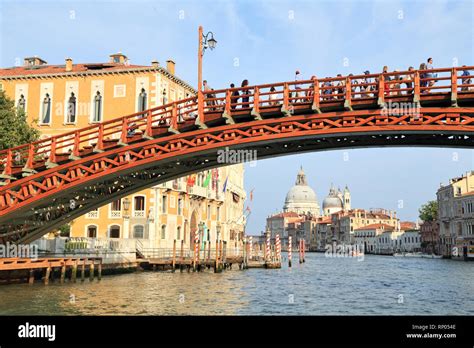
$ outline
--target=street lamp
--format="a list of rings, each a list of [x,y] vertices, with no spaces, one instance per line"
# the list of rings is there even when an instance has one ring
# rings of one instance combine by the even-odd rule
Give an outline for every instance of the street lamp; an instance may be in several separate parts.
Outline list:
[[[203,29],[202,26],[199,26],[198,35],[199,44],[198,47],[198,92],[202,91],[202,59],[205,49],[209,48],[212,50],[216,47],[217,41],[215,40],[212,32],[208,32],[205,36],[203,33]]]
[[[125,197],[123,201],[124,210],[126,215],[128,215],[128,213],[130,206],[130,201],[128,197]]]

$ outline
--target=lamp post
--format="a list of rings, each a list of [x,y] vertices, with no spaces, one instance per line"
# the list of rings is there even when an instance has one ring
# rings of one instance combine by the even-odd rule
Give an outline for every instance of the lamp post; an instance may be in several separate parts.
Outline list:
[[[205,49],[209,48],[212,50],[216,47],[217,41],[215,40],[212,32],[208,32],[205,36],[203,33],[203,29],[202,26],[199,26],[198,35],[199,44],[198,49],[198,92],[202,91],[202,58],[204,54]]]

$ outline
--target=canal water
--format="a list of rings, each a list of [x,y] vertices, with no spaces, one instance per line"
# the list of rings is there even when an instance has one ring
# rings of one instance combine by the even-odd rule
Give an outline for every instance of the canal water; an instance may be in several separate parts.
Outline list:
[[[210,272],[196,273],[141,272],[121,275],[105,276],[99,281],[45,285],[41,283],[0,286],[0,315],[231,315],[446,315],[474,314],[474,263],[435,259],[403,258],[367,255],[362,262],[355,258],[330,258],[321,253],[306,253],[306,263],[300,265],[295,258],[292,269],[285,264],[281,270],[250,269],[244,271],[234,270],[216,274]]]

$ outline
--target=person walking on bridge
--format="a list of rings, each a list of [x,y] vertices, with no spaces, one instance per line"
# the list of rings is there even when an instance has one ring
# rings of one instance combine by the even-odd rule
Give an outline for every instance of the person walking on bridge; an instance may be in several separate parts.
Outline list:
[[[471,84],[471,77],[470,72],[466,69],[464,69],[461,76],[462,76],[462,80],[461,78],[462,84],[461,91],[468,91],[473,88],[468,87],[470,86],[465,86]],[[461,66],[464,68],[467,66],[465,65]]]
[[[250,89],[246,88],[248,89],[243,90],[242,93],[242,108],[246,108],[250,107],[249,100],[250,99],[249,96],[251,93]],[[248,87],[249,83],[247,79],[244,79],[242,82],[241,87],[244,88]]]
[[[295,97],[294,102],[298,102],[300,97],[301,97],[301,85],[297,83],[295,83],[294,87],[295,89]],[[295,82],[298,82],[301,80],[300,71],[298,70],[296,70],[295,75]]]
[[[431,57],[427,59],[426,69],[429,70],[433,70],[433,60]],[[426,74],[428,78],[434,79],[438,77],[438,75],[439,74],[430,72]],[[436,80],[432,80],[428,81],[428,86],[431,87],[438,81]],[[430,91],[428,90],[427,90],[428,92]]]
[[[231,92],[231,104],[230,106],[232,110],[236,109],[236,103],[237,105],[239,98],[240,100],[240,94],[238,90],[235,90]],[[235,88],[235,87],[234,83],[231,83],[230,87],[231,89]]]

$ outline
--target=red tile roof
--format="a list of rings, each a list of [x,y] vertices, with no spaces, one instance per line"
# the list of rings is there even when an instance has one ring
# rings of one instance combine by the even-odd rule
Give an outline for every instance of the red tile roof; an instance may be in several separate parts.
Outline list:
[[[404,222],[400,222],[400,228],[401,230],[414,229],[416,228],[416,223],[414,222],[406,221],[402,221]]]
[[[330,223],[332,222],[332,220],[330,216],[322,216],[324,217],[319,217],[317,220],[317,222],[321,224]]]
[[[48,65],[26,66],[22,66],[0,69],[0,77],[28,75],[50,74],[67,73],[89,72],[94,71],[107,72],[121,70],[127,70],[139,68],[151,68],[150,66],[138,65],[129,65],[114,63],[86,63],[82,64],[74,64],[70,72],[66,72],[66,65]]]
[[[272,218],[287,217],[299,217],[300,215],[298,213],[294,212],[283,212],[271,216],[268,218]]]
[[[388,231],[389,230],[393,230],[394,228],[395,227],[386,224],[382,224],[378,223],[376,224],[372,224],[359,228],[355,229],[355,231],[362,230],[368,230],[383,229]]]

